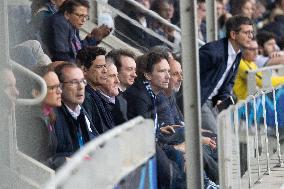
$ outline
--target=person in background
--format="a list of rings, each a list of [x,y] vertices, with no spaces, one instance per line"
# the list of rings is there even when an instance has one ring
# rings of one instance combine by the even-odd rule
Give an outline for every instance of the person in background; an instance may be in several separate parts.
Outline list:
[[[236,1],[231,1],[231,6],[232,10],[231,11],[232,15],[240,15],[248,17],[250,19],[252,19],[253,13],[253,9],[254,5],[251,0],[234,0]]]
[[[197,3],[197,15],[198,31],[198,38],[202,41],[206,42],[206,5],[205,0],[198,0]]]
[[[173,42],[175,46],[176,47],[172,50],[176,50],[175,48],[180,48],[179,47],[181,41],[181,37],[180,34],[170,27],[167,26],[153,19],[152,19],[149,27],[157,33],[163,36],[169,41]],[[155,0],[151,5],[151,10],[155,11],[156,12],[163,18],[169,21],[170,23],[175,11],[174,8],[174,2],[171,0]]]
[[[86,22],[89,18],[89,2],[86,0],[66,0],[60,7],[57,13],[53,15],[46,20],[44,24],[44,28],[43,41],[48,48],[52,61],[69,61],[74,62],[78,51],[84,46],[93,45],[99,44],[102,39],[109,35],[112,29],[105,25],[101,25],[99,28],[94,28],[90,34],[88,34],[84,40],[81,40],[79,34],[79,30]]]
[[[271,66],[273,65],[284,64],[284,51],[280,51],[280,50],[276,42],[276,37],[273,33],[265,31],[261,31],[263,32],[259,32],[256,36],[256,39],[258,44],[258,48],[260,53],[256,58],[255,63],[256,63],[258,67]]]
[[[130,23],[127,19],[125,19],[120,16],[116,16],[114,20],[115,22],[115,36],[127,43],[131,46],[136,48],[142,51],[143,52],[147,52],[149,48],[150,48],[155,45],[162,44],[163,44],[163,42],[156,38],[152,36],[139,27],[135,25]],[[121,9],[121,11],[125,13],[131,18],[138,22],[143,28],[149,28],[151,23],[151,17],[144,12],[138,9],[130,3],[126,2],[127,1],[110,0],[109,3],[113,6],[119,9]],[[152,0],[135,0],[139,3],[144,6],[145,9],[150,9],[151,1]]]
[[[256,58],[258,54],[258,45],[256,41],[257,40],[252,40],[247,48],[243,49],[242,58],[240,62],[239,69],[237,74],[235,83],[233,89],[235,95],[237,96],[238,100],[245,100],[248,95],[247,83],[248,77],[248,71],[252,71],[253,70],[258,69],[258,67],[255,63]],[[277,86],[281,84],[284,84],[284,77],[276,76],[272,76],[271,79],[272,86]],[[257,86],[261,88],[262,86],[262,74],[260,73],[256,73],[255,78]]]
[[[29,32],[28,35],[28,39],[36,40],[42,43],[41,28],[45,20],[49,17],[56,13],[65,0],[32,0],[31,7],[31,21],[28,25],[29,28],[27,28]]]

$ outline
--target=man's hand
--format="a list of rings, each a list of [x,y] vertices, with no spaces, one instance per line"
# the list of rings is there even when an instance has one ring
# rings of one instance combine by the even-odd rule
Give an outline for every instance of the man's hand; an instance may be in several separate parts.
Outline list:
[[[215,149],[217,145],[216,146],[216,141],[208,137],[202,137],[202,144],[208,145],[213,149]]]
[[[206,129],[202,129],[201,127],[201,132],[203,132],[214,133],[211,131]]]
[[[276,51],[278,52],[273,52],[268,56],[271,58],[276,58],[282,56],[284,56],[284,52],[282,51]]]
[[[101,25],[100,27],[96,28],[93,29],[91,33],[91,37],[95,38],[97,41],[101,41],[104,38],[109,35],[112,30],[112,28],[110,28],[106,25]]]
[[[182,152],[185,153],[185,143],[184,142],[182,143],[177,145],[173,145],[173,147],[177,150]]]
[[[222,103],[221,99],[220,101],[219,99],[216,103],[216,106]]]
[[[164,134],[168,134],[175,133],[175,130],[173,129],[178,128],[183,126],[180,125],[166,125],[168,126],[164,126],[160,128],[160,131]]]

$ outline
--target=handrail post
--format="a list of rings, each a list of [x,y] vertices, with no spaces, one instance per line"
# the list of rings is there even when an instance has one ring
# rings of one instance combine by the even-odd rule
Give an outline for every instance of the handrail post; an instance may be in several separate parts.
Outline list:
[[[247,79],[247,87],[248,95],[252,95],[256,93],[257,89],[256,90],[256,85],[255,74],[257,73],[252,72],[248,72]]]
[[[217,20],[216,5],[216,1],[214,0],[206,0],[206,36],[207,34],[206,38],[207,40],[205,41],[209,42],[212,41],[217,40],[218,36],[217,27]]]
[[[252,186],[252,180],[251,175],[252,177],[251,171],[250,150],[249,132],[249,122],[248,124],[249,119],[248,106],[249,101],[247,101],[246,104],[246,125],[245,129],[246,133],[247,151],[247,166],[249,181],[249,188],[252,188],[253,184]]]
[[[0,136],[2,143],[1,141],[0,150],[0,165],[10,167],[11,162],[10,156],[11,146],[12,146],[10,138],[12,130],[12,126],[11,123],[12,115],[5,115],[1,114],[0,117]],[[2,0],[4,1],[0,1],[0,19],[1,23],[0,32],[0,69],[3,69],[3,66],[9,64],[9,41],[8,22],[7,1],[8,0]],[[1,98],[0,101],[1,109],[11,112],[13,112],[13,108],[6,103],[5,101],[6,99]],[[1,83],[5,81],[0,81]],[[3,86],[2,83],[0,86]],[[0,90],[3,90],[2,87]]]
[[[259,152],[258,131],[257,115],[256,100],[255,96],[253,96],[253,101],[254,107],[253,105],[254,111],[254,119],[255,131],[255,135],[256,151],[257,162],[258,168],[258,181],[256,182],[260,183],[261,181],[260,161]]]
[[[262,88],[267,89],[271,88],[272,87],[271,78],[272,74],[272,70],[263,70],[262,77],[263,75],[262,82]]]
[[[185,131],[186,147],[187,151],[186,156],[187,161],[186,165],[187,169],[187,188],[203,188],[203,172],[201,142],[201,136],[200,132],[201,128],[200,93],[199,85],[200,87],[199,74],[199,65],[197,37],[197,28],[196,0],[192,0],[190,1],[180,1],[181,24],[182,30],[182,55],[183,69],[186,70],[184,73],[183,90],[184,96],[184,103],[185,127],[186,125]]]
[[[240,162],[240,148],[239,143],[240,145],[239,138],[239,117],[238,112],[239,110],[237,106],[234,110],[234,127],[236,142],[237,145],[236,150],[237,161]],[[238,179],[237,177],[238,183],[237,188],[239,188],[240,189],[241,185],[241,181],[240,183],[241,178],[241,174],[240,165],[237,166],[237,171]]]
[[[273,91],[273,100],[274,114],[274,118],[276,131],[277,145],[278,161],[278,165],[279,167],[283,166],[283,163],[281,159],[281,152],[280,148],[279,135],[279,130],[278,119],[278,115],[276,103],[275,89],[273,87],[272,93]]]
[[[217,125],[221,126],[219,127],[218,128],[218,144],[217,144],[219,149],[223,149],[222,150],[218,150],[218,159],[220,163],[218,164],[219,170],[219,182],[220,188],[227,188],[228,184],[228,180],[227,177],[228,175],[226,167],[227,162],[226,159],[225,154],[226,156],[225,145],[225,128],[224,128],[226,124],[225,116],[225,112],[220,112],[222,113],[218,115],[217,120]]]
[[[264,124],[265,140],[266,156],[267,170],[266,174],[269,175],[270,175],[270,156],[269,151],[268,136],[267,126],[266,111],[266,102],[265,104],[266,100],[265,101],[266,94],[262,91],[261,90],[262,95],[262,99],[263,115]]]

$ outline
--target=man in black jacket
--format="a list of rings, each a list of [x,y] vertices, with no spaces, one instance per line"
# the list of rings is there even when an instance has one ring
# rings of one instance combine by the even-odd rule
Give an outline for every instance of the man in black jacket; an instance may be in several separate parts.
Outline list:
[[[100,47],[91,46],[87,47],[83,47],[78,53],[77,62],[83,71],[88,83],[86,87],[86,98],[83,104],[86,110],[91,116],[91,118],[100,134],[105,132],[119,124],[123,123],[127,120],[126,115],[126,105],[124,105],[125,109],[124,111],[122,107],[123,102],[117,97],[118,89],[117,72],[109,73],[107,68],[109,67],[106,63],[105,58],[106,50]],[[117,92],[114,91],[117,90]]]
[[[82,70],[74,64],[68,63],[64,63],[56,67],[55,71],[59,79],[62,84],[62,107],[55,109],[56,117],[56,121],[54,127],[55,128],[56,140],[55,145],[56,153],[50,162],[52,168],[57,168],[61,165],[74,153],[85,144],[99,135],[90,117],[81,105],[83,103],[85,96],[85,87],[87,83],[84,77]]]

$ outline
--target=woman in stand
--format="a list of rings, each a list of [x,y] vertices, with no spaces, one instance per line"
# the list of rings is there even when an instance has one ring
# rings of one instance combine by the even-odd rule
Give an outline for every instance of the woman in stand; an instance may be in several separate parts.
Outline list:
[[[50,167],[54,169],[60,165],[66,160],[59,160],[54,156],[57,143],[56,136],[54,130],[54,126],[56,119],[53,109],[61,106],[61,93],[62,95],[61,85],[57,76],[54,71],[50,70],[49,66],[40,66],[33,70],[36,74],[42,77],[45,82],[47,86],[47,92],[45,97],[42,102],[38,105],[32,106],[20,106],[17,110],[17,120],[21,120],[17,126],[21,131],[22,132],[17,132],[17,137],[20,142],[18,142],[18,146],[21,151],[41,162],[46,163]],[[36,97],[40,94],[41,88],[38,83],[34,83],[33,88],[31,92],[34,97]]]

